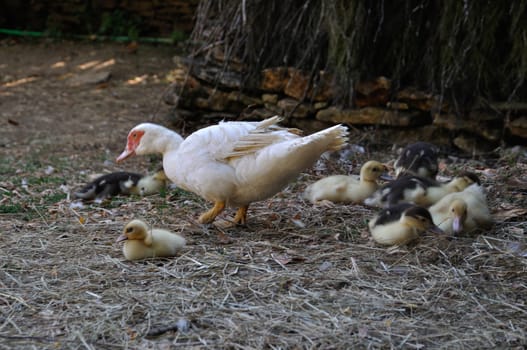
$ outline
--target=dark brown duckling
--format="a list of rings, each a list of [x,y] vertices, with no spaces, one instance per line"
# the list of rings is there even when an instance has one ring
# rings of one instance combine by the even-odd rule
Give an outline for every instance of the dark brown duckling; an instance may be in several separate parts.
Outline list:
[[[480,184],[480,181],[476,174],[469,172],[464,172],[446,183],[441,183],[428,178],[414,175],[413,176],[407,175],[386,184],[363,202],[367,205],[382,207],[391,206],[403,202],[408,202],[427,207],[434,204],[447,194],[464,190],[465,188],[474,183]]]
[[[408,145],[402,150],[394,165],[395,173],[396,177],[398,178],[405,175],[415,175],[428,178],[435,179],[438,172],[438,162],[439,148],[431,143],[425,142],[417,142]]]

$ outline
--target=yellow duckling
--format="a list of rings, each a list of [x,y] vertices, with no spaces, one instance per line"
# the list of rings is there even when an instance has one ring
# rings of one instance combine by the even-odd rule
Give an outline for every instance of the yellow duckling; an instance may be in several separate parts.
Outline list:
[[[335,175],[324,178],[308,186],[304,193],[304,197],[314,204],[320,203],[321,201],[342,202],[362,203],[364,199],[371,195],[378,187],[377,180],[383,173],[387,171],[387,167],[383,164],[377,161],[367,161],[361,168],[359,179],[348,175]]]
[[[435,179],[438,172],[438,162],[439,148],[431,143],[423,142],[418,142],[408,145],[402,150],[398,158],[395,162],[394,166],[396,177],[398,178],[404,175],[417,175],[423,177]]]
[[[479,228],[487,229],[491,227],[493,222],[487,203],[486,196],[483,188],[477,184],[472,184],[463,191],[449,194],[432,206],[429,209],[435,223],[444,231],[450,234],[458,234],[462,232],[469,232]]]
[[[124,255],[127,260],[135,260],[156,257],[166,257],[175,256],[178,251],[186,245],[185,238],[175,233],[162,229],[150,229],[145,222],[136,219],[129,222],[124,228],[123,233],[117,238],[116,242],[124,241],[123,251]]]
[[[432,217],[426,208],[407,203],[401,203],[381,210],[368,224],[372,237],[376,242],[382,245],[401,245],[406,244],[419,237],[419,235],[427,231],[438,233],[443,233],[434,223]]]
[[[428,178],[417,176],[404,176],[393,181],[383,186],[364,201],[366,205],[384,207],[403,202],[410,202],[422,206],[427,207],[434,204],[447,194],[464,190],[465,188],[474,183],[480,184],[479,179],[475,173],[465,172],[453,178],[450,182],[444,183],[440,183],[434,180]]]
[[[158,193],[166,186],[168,179],[164,171],[162,169],[151,175],[145,176],[140,179],[135,186],[130,189],[130,193],[145,196],[146,196]]]

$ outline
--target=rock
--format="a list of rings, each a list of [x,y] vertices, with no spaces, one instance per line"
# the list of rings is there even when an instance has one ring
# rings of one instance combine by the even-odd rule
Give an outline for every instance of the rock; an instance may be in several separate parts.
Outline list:
[[[287,67],[276,67],[272,68],[264,69],[261,74],[261,78],[260,89],[271,92],[283,92],[286,83],[288,78],[288,71]]]
[[[281,110],[281,114],[286,116],[290,116],[296,118],[306,118],[314,113],[314,109],[311,104],[301,103],[297,100],[289,98],[286,98],[278,101],[277,105]]]
[[[430,119],[419,111],[411,111],[405,112],[375,107],[368,107],[360,109],[341,109],[334,107],[327,108],[317,112],[316,119],[323,121],[338,123],[370,125],[410,126],[415,126],[424,125],[430,122]]]
[[[249,105],[255,104],[259,105],[263,103],[260,99],[251,97],[238,91],[234,91],[226,92],[208,87],[202,87],[204,94],[192,99],[195,107],[202,109],[220,112],[228,112],[237,113]]]
[[[276,67],[274,68],[264,69],[261,74],[261,82],[259,88],[264,91],[281,93],[301,101],[305,99],[313,101],[326,101],[332,98],[334,94],[332,84],[333,76],[324,71],[320,71],[317,76],[314,77],[312,83],[308,74],[298,69],[291,67]]]
[[[92,85],[103,83],[109,80],[111,76],[111,71],[94,71],[90,70],[90,71],[85,72],[75,75],[68,80],[67,84],[69,86]]]
[[[220,67],[216,67],[211,65],[200,64],[196,64],[192,66],[191,73],[198,79],[206,82],[214,86],[219,84],[221,86],[226,88],[237,89],[242,89],[242,78],[240,73]]]
[[[187,74],[181,69],[170,72],[173,82],[166,90],[163,95],[163,101],[170,105],[175,105],[185,107],[192,107],[192,99],[197,96],[207,94],[203,90],[199,81],[190,75]]]
[[[390,95],[391,85],[391,80],[381,76],[376,79],[358,82],[355,86],[355,90],[354,103],[358,108],[369,106],[385,106],[387,103]]]
[[[441,100],[440,96],[438,96],[418,90],[414,88],[406,88],[397,92],[395,96],[397,101],[406,103],[408,106],[424,111],[446,111],[448,107],[447,103]]]
[[[445,128],[449,130],[455,130],[457,131],[462,130],[471,132],[479,135],[490,141],[498,141],[501,137],[501,131],[502,127],[497,127],[490,125],[483,121],[463,119],[460,117],[453,114],[444,114],[436,113],[433,117],[433,124],[437,126]]]
[[[284,89],[284,94],[288,96],[292,97],[300,101],[304,100],[304,98],[308,96],[310,85],[309,77],[305,73],[298,69],[294,68],[288,68],[288,78],[285,84]]]
[[[278,95],[276,94],[262,94],[261,99],[264,103],[268,103],[275,104],[278,102]]]
[[[521,137],[522,138],[527,139],[527,117],[525,116],[519,116],[521,117],[515,119],[511,121],[507,127],[507,128],[512,135]]]
[[[496,143],[492,143],[482,139],[482,138],[472,135],[464,133],[453,139],[453,144],[463,151],[474,156],[478,155],[482,155],[486,153],[490,152],[500,144]]]

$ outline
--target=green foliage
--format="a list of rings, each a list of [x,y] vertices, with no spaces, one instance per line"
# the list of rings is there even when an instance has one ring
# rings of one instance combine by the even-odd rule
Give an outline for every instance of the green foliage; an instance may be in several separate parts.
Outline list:
[[[171,33],[170,37],[173,43],[176,43],[185,41],[187,39],[187,35],[183,32],[179,30],[175,30]]]
[[[24,212],[24,209],[22,205],[18,203],[13,204],[9,203],[5,204],[1,204],[0,207],[0,213],[3,214],[15,214],[19,213]]]
[[[120,10],[115,10],[111,12],[106,12],[102,14],[101,22],[98,33],[102,35],[117,36],[126,36],[133,40],[137,40],[139,36],[140,32],[140,27],[141,21],[140,17],[136,16]]]

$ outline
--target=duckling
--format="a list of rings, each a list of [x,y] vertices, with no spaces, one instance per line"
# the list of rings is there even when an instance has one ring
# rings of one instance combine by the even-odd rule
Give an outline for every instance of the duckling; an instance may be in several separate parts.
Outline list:
[[[465,188],[474,183],[481,184],[476,174],[469,172],[464,172],[446,183],[440,183],[431,179],[415,175],[407,175],[388,183],[379,189],[364,201],[366,205],[384,207],[393,205],[402,202],[411,202],[417,205],[427,207],[434,204],[447,194],[464,190]]]
[[[168,179],[164,171],[161,169],[151,175],[145,176],[140,179],[135,186],[130,189],[131,194],[136,194],[142,196],[146,196],[158,193],[167,185]]]
[[[493,222],[487,203],[486,196],[483,188],[477,184],[472,184],[462,191],[448,194],[431,207],[429,209],[435,223],[445,232],[451,234],[458,234],[462,232],[469,232],[479,228],[487,229],[491,227]]]
[[[362,203],[364,199],[371,195],[378,187],[377,179],[385,172],[387,171],[387,167],[383,164],[377,161],[367,161],[361,168],[359,179],[348,175],[335,175],[324,178],[308,186],[304,193],[304,198],[308,199],[311,203],[316,204],[322,201]]]
[[[403,176],[403,174],[416,175],[428,178],[435,179],[438,172],[438,160],[439,148],[431,143],[423,142],[418,142],[408,145],[402,150],[398,158],[395,162],[394,166],[396,178]]]
[[[426,208],[408,203],[401,203],[381,210],[368,224],[372,237],[377,243],[384,245],[401,245],[406,244],[419,237],[419,235],[427,231],[438,233],[443,233],[434,223],[431,215]]]
[[[100,176],[78,191],[73,193],[73,197],[85,200],[92,200],[101,201],[107,198],[121,194],[126,195],[135,194],[144,196],[159,192],[165,186],[167,179],[163,171],[161,170],[152,175],[144,176],[140,174],[129,172],[115,172]]]
[[[135,260],[153,257],[166,257],[175,256],[178,251],[186,245],[186,241],[184,237],[170,231],[156,228],[150,229],[144,221],[136,219],[131,221],[125,226],[122,234],[117,238],[116,242],[120,242],[125,241],[123,248],[123,254],[127,260]]]

